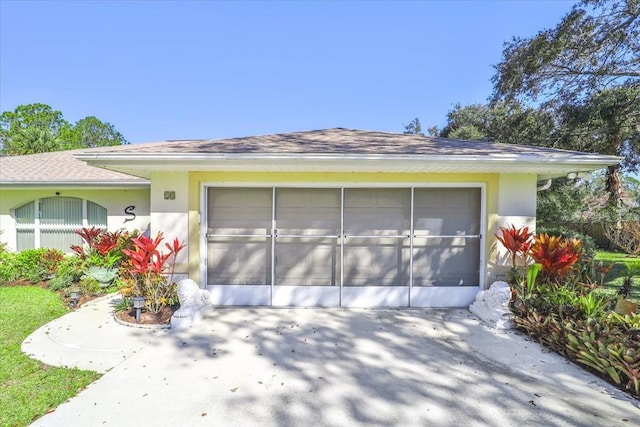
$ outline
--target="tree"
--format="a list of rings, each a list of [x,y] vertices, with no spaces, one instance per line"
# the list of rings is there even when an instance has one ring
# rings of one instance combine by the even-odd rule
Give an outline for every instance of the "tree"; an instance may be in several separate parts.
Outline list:
[[[525,108],[517,103],[513,102],[509,104],[499,103],[494,105],[484,104],[475,104],[464,106],[457,104],[447,114],[447,125],[439,132],[439,136],[450,138],[488,141],[504,143],[538,145],[547,145],[553,138],[555,124],[552,116],[545,111],[531,108]]]
[[[406,125],[404,125],[404,129],[403,133],[406,134],[411,134],[424,135],[421,124],[420,120],[417,117],[412,120]]]
[[[33,127],[20,128],[15,131],[9,140],[8,144],[4,146],[3,153],[9,155],[20,155],[33,154],[54,151],[58,151],[64,149],[63,145],[59,136],[54,134],[49,128],[32,126]]]
[[[80,120],[72,128],[63,129],[63,137],[66,143],[73,148],[90,148],[102,146],[109,146],[126,144],[127,142],[121,133],[117,131],[112,124],[102,122],[92,115]]]
[[[103,122],[92,116],[83,118],[73,125],[66,121],[60,111],[54,110],[48,105],[37,103],[17,106],[14,111],[5,111],[0,116],[0,155],[20,155],[80,148],[87,148],[126,144],[126,139],[115,128],[112,124]]]
[[[36,147],[40,150],[44,149],[42,145],[45,141],[53,142],[59,134],[62,128],[69,125],[63,117],[61,112],[53,109],[48,105],[36,103],[37,104],[19,105],[13,112],[9,111],[3,112],[0,116],[0,147],[3,153],[11,155],[22,154],[20,146],[32,152],[31,149]],[[13,140],[14,136],[18,136],[18,140],[14,145]],[[57,144],[55,149],[61,149]],[[31,130],[25,132],[26,128]],[[56,151],[54,150],[44,150],[47,151]]]
[[[526,104],[540,104],[543,109],[560,111],[567,106],[574,109],[573,118],[583,118],[575,122],[564,142],[578,143],[577,147],[569,144],[569,148],[576,149],[588,139],[589,151],[625,156],[625,168],[635,171],[640,154],[639,129],[640,113],[638,98],[640,87],[640,4],[637,0],[582,0],[567,14],[555,28],[541,31],[534,37],[525,39],[515,38],[505,45],[502,61],[496,66],[492,104],[517,100]],[[621,206],[620,166],[609,167],[608,178],[611,204]]]

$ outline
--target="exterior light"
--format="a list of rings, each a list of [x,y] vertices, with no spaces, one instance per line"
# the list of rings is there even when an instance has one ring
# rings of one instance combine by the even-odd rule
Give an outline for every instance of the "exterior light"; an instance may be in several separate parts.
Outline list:
[[[140,314],[141,310],[144,306],[145,301],[145,297],[143,296],[136,296],[138,297],[133,297],[133,306],[136,311],[136,323],[140,323]]]
[[[70,297],[72,304],[73,308],[76,308],[77,306],[78,300],[79,302],[80,289],[76,287],[70,289]]]

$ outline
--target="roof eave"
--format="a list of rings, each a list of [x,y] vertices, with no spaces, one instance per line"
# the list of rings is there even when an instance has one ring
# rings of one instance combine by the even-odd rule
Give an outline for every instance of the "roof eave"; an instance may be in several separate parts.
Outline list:
[[[152,154],[132,155],[110,154],[88,155],[83,154],[77,157],[92,165],[129,173],[137,171],[145,171],[141,175],[148,176],[148,172],[153,170],[208,171],[286,171],[385,172],[483,173],[535,173],[541,179],[560,177],[570,172],[589,172],[619,163],[621,158],[613,156],[582,154],[578,155],[570,154],[551,156],[501,154],[477,155],[396,155],[370,154],[362,155],[329,153],[325,154],[205,154],[196,153],[174,154],[162,153],[163,155]]]

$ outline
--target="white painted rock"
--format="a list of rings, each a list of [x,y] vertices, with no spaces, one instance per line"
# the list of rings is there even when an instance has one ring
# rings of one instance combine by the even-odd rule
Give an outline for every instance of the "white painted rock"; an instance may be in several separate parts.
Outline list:
[[[178,287],[177,291],[180,307],[173,315],[171,319],[171,329],[185,329],[190,327],[202,319],[205,311],[211,307],[209,303],[209,292],[199,287],[196,282],[190,279],[185,279],[178,282]]]
[[[485,322],[498,329],[514,329],[513,315],[508,306],[511,295],[511,291],[508,283],[501,281],[497,281],[491,284],[488,290],[478,292],[475,301],[469,306],[469,310]]]

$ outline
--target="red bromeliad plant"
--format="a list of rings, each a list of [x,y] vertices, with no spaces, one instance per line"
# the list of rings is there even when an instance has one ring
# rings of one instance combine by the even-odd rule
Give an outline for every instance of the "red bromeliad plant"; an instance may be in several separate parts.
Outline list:
[[[177,254],[185,247],[176,237],[171,244],[165,243],[168,252],[160,252],[159,247],[163,239],[163,235],[160,231],[154,240],[143,235],[131,239],[134,246],[133,249],[123,249],[123,253],[128,256],[129,272],[131,276],[133,289],[126,291],[134,296],[146,296],[146,305],[151,312],[158,313],[168,302],[175,289],[172,279]],[[166,274],[169,269],[168,261],[171,260],[171,268],[168,278]]]
[[[530,249],[529,254],[537,263],[541,264],[542,269],[541,273],[550,280],[558,283],[561,278],[567,275],[574,265],[582,255],[582,242],[578,239],[566,239],[560,236],[551,236],[544,233],[535,237],[534,242]]]
[[[517,229],[512,224],[510,228],[504,227],[500,227],[503,236],[496,236],[498,240],[502,243],[509,253],[511,257],[513,271],[517,269],[516,262],[518,255],[522,256],[526,263],[526,256],[532,243],[533,233],[529,231],[528,227],[524,227]]]

